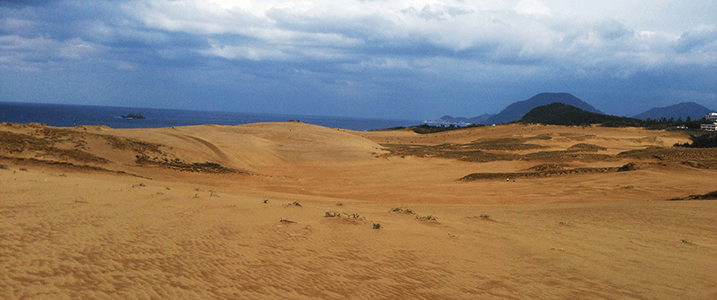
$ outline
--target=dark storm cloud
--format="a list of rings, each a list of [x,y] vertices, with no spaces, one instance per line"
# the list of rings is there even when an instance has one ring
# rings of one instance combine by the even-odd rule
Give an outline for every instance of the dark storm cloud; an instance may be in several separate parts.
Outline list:
[[[0,1],[0,7],[4,7],[17,8],[29,6],[43,6],[48,5],[54,2],[59,2],[55,0],[2,0],[4,1]]]
[[[711,44],[713,51],[717,48],[717,31],[713,28],[706,28],[699,30],[691,31],[683,33],[679,40],[675,43],[675,47],[678,52],[683,53],[702,48],[707,46]]]
[[[402,117],[441,108],[446,115],[473,109],[476,115],[500,110],[510,103],[544,91],[571,91],[605,112],[620,113],[625,102],[647,109],[651,104],[688,99],[705,105],[717,101],[710,74],[717,63],[717,18],[702,12],[698,22],[678,13],[671,14],[670,29],[637,27],[645,20],[600,16],[591,18],[588,9],[565,15],[552,11],[563,2],[557,0],[487,1],[360,1],[348,0],[300,2],[279,0],[259,1],[179,0],[65,1],[0,1],[0,79],[3,99],[27,94],[26,87],[13,78],[43,74],[43,80],[75,76],[96,86],[115,86],[114,90],[95,88],[98,99],[123,99],[114,94],[121,90],[134,95],[140,105],[169,104],[170,94],[189,109],[193,100],[211,101],[213,106],[264,111],[311,113],[312,108],[326,113],[368,116],[377,112]],[[57,101],[75,98],[47,94],[33,96]],[[92,81],[76,70],[92,70]],[[56,85],[59,94],[73,86]],[[611,1],[610,6],[621,6],[623,2]],[[624,9],[636,10],[629,2]]]

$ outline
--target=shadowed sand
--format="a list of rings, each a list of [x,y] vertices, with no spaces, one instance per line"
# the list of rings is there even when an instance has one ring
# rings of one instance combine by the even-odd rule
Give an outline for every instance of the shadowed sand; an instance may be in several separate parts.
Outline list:
[[[666,201],[713,192],[717,165],[717,152],[711,149],[678,149],[670,145],[689,141],[686,134],[633,128],[567,127],[508,125],[421,135],[408,131],[355,132],[289,122],[228,126],[202,126],[153,129],[112,129],[104,127],[53,128],[37,124],[0,124],[0,299],[15,299],[527,299],[713,299],[717,298],[717,200]]]

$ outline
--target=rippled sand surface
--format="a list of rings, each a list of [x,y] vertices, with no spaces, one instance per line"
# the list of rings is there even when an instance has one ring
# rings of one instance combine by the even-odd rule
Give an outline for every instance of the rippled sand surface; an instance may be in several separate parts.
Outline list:
[[[56,128],[33,124],[0,124],[0,299],[713,299],[717,298],[717,200],[666,201],[713,191],[717,157],[709,150],[688,150],[670,147],[675,143],[688,141],[686,134],[628,128],[621,129],[509,125],[421,135],[408,131],[353,132],[293,122],[228,126],[209,126],[123,130],[98,127]]]

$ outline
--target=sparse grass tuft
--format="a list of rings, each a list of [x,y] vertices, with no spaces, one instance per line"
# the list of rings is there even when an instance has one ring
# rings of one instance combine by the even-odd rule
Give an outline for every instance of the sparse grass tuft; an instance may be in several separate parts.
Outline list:
[[[375,229],[381,229],[382,227],[380,223],[372,223],[372,228]]]
[[[490,215],[486,214],[482,214],[477,216],[471,216],[466,218],[473,219],[477,219],[486,221],[490,221],[494,222],[494,221]]]
[[[359,213],[355,213],[349,214],[344,212],[328,211],[326,212],[325,213],[325,217],[354,220],[365,220],[366,218]]]
[[[427,215],[429,216],[416,216],[416,219],[424,221],[437,221],[436,217],[432,215]]]
[[[405,213],[413,215],[416,215],[416,212],[415,212],[410,209],[398,208],[394,208],[389,211],[390,212]]]
[[[295,201],[292,203],[281,204],[283,205],[281,206],[285,208],[294,206],[297,207],[303,207],[299,202]]]

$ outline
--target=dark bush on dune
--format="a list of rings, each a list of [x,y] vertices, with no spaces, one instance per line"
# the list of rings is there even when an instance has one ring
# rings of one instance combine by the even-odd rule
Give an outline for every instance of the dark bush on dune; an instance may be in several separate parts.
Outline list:
[[[707,134],[703,134],[698,136],[690,135],[690,139],[692,140],[692,144],[686,143],[682,144],[678,143],[673,146],[679,147],[698,148],[717,148],[717,134],[709,133]]]

